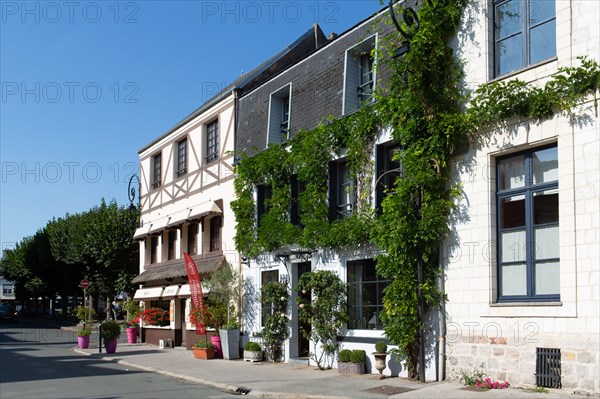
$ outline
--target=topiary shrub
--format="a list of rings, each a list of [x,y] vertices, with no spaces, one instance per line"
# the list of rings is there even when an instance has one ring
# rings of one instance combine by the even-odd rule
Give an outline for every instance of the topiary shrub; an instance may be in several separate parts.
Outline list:
[[[350,355],[350,360],[352,363],[359,364],[364,364],[366,359],[366,354],[364,350],[360,350],[356,349],[358,350],[353,350]]]
[[[253,352],[257,352],[261,351],[261,347],[258,343],[250,341],[244,345],[244,350]]]
[[[375,349],[376,353],[387,353],[387,344],[383,341],[377,341],[375,345]]]
[[[351,356],[352,351],[348,349],[343,349],[345,350],[341,350],[338,354],[338,362],[350,362]]]

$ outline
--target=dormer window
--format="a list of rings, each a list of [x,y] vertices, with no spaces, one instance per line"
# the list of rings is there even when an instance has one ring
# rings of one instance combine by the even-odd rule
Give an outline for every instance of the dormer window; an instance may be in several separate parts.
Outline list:
[[[358,109],[361,104],[372,101],[372,95],[375,88],[376,76],[375,68],[372,53],[376,46],[377,35],[373,35],[362,42],[346,51],[343,106],[343,114],[348,114]]]
[[[289,139],[290,123],[290,116],[291,84],[285,86],[270,95],[269,122],[267,140],[267,145],[272,144],[276,144],[284,142]]]

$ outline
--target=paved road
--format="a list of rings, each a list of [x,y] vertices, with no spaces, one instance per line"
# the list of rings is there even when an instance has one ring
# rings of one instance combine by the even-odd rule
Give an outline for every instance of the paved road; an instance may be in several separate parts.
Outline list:
[[[162,375],[134,369],[118,364],[89,357],[83,357],[67,350],[75,345],[77,337],[74,332],[68,332],[53,328],[44,328],[21,321],[18,325],[0,324],[0,399],[54,398],[107,398],[230,398],[234,395],[206,386],[192,384]]]

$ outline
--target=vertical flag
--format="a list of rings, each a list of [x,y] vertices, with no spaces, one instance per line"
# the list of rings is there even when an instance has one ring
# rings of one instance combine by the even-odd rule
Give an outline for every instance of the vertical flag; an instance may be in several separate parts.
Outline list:
[[[203,297],[199,274],[197,270],[197,267],[194,261],[188,253],[184,252],[184,256],[185,260],[192,301],[192,309],[198,309],[202,311],[204,310]],[[202,320],[197,320],[196,327],[196,334],[206,334],[206,328],[204,318],[202,315]]]

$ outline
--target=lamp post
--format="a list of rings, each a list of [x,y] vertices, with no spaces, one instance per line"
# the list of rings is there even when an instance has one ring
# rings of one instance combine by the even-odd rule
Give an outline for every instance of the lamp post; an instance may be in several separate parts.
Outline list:
[[[133,174],[129,180],[128,189],[128,198],[130,202],[129,211],[139,211],[140,201],[140,192],[141,184],[139,178],[136,174]],[[138,201],[137,206],[133,204],[137,195]],[[137,190],[133,183],[134,179],[137,180]]]

